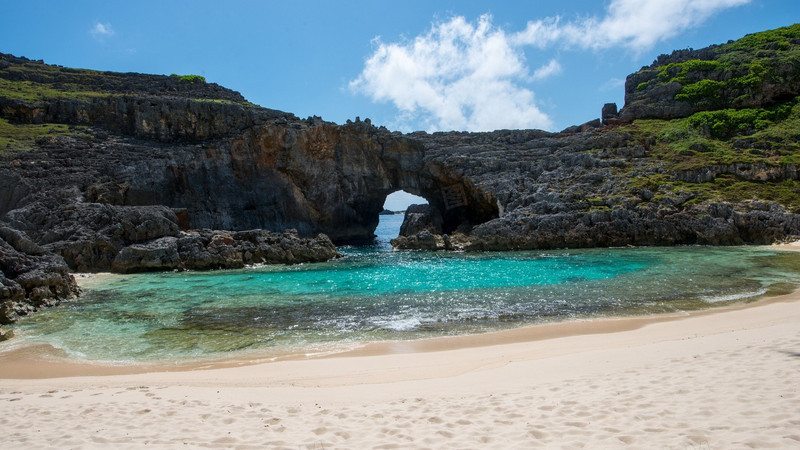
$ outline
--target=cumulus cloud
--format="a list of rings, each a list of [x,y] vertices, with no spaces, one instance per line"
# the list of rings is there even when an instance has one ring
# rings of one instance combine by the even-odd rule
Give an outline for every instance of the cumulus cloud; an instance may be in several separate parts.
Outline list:
[[[605,91],[616,90],[620,88],[624,87],[626,79],[622,78],[612,78],[609,79],[599,87],[599,91]]]
[[[90,29],[90,34],[96,39],[100,39],[114,35],[114,31],[110,23],[102,23],[98,22]]]
[[[542,80],[560,74],[562,70],[562,67],[557,60],[553,59],[549,61],[549,63],[535,70],[532,77],[533,80]]]
[[[604,49],[621,46],[636,51],[642,51],[650,48],[660,41],[673,37],[686,30],[701,24],[714,14],[722,10],[748,3],[752,0],[611,0],[604,17],[591,17],[580,21],[564,23],[558,18],[550,18],[529,22],[524,30],[512,35],[511,39],[515,45],[529,45],[542,48],[555,44],[590,49]]]
[[[746,3],[752,0],[612,0],[602,16],[566,21],[557,17],[528,22],[523,30],[510,33],[493,25],[491,15],[483,15],[474,23],[459,16],[434,24],[427,33],[401,42],[387,43],[376,37],[374,53],[367,59],[360,75],[348,85],[353,90],[367,95],[375,102],[390,102],[398,108],[400,121],[425,125],[428,130],[462,130],[481,131],[505,128],[552,128],[552,119],[536,105],[534,92],[527,86],[531,83],[558,75],[564,70],[556,58],[540,64],[531,74],[524,53],[526,49],[546,49],[554,47],[587,50],[624,48],[637,52],[649,49],[657,43],[698,25],[721,10]]]
[[[518,83],[529,75],[521,49],[512,46],[504,31],[493,26],[489,15],[483,15],[474,23],[469,23],[462,17],[454,17],[450,21],[436,24],[426,34],[404,43],[385,43],[378,41],[376,51],[366,62],[361,75],[349,84],[352,89],[365,93],[377,101],[392,101],[406,119],[421,119],[427,123],[429,130],[453,129],[490,130],[501,128],[544,128],[552,126],[549,117],[536,107],[533,92]]]

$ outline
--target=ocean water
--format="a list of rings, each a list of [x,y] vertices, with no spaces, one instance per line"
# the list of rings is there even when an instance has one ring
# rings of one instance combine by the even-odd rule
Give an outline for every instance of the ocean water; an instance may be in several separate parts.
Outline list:
[[[155,273],[101,277],[91,282],[80,299],[39,313],[14,324],[15,339],[0,344],[0,352],[30,344],[50,344],[76,358],[122,364],[145,362],[174,362],[252,354],[261,356],[334,352],[368,341],[411,339],[491,331],[532,324],[596,317],[685,311],[749,301],[794,290],[800,279],[800,254],[757,247],[716,248],[710,247],[632,248],[485,253],[392,252],[388,242],[396,233],[403,216],[382,216],[374,246],[342,248],[344,258],[326,263],[259,267],[231,271]]]

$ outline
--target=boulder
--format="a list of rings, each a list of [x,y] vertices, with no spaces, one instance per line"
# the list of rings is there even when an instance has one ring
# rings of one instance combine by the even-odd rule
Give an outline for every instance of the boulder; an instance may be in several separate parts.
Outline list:
[[[27,238],[24,233],[0,226],[0,324],[8,324],[14,322],[18,316],[29,314],[44,306],[52,306],[62,301],[76,297],[80,291],[64,260],[59,256],[45,251]]]
[[[327,261],[341,256],[336,248],[327,236],[321,235],[311,238],[299,237],[295,229],[277,233],[260,230],[233,232],[221,230],[195,230],[182,233],[177,237],[164,237],[142,244],[135,244],[124,248],[117,254],[111,267],[114,272],[127,273],[166,270],[191,270],[234,269],[257,264],[294,264]]]
[[[442,220],[441,213],[436,209],[427,204],[422,205],[410,205],[406,210],[399,234],[405,236],[417,234],[423,231],[427,231],[436,234],[441,234],[442,230]]]
[[[161,238],[142,244],[135,244],[121,249],[114,259],[111,266],[111,270],[115,272],[124,273],[151,271],[159,271],[172,270],[179,267],[179,258],[177,242],[178,238],[169,236]]]
[[[619,117],[616,103],[606,103],[603,107],[601,113],[601,120],[603,125],[615,124],[619,122]]]

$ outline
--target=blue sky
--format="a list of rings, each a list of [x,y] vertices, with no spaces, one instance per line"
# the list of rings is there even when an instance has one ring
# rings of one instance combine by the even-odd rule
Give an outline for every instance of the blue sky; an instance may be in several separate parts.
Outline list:
[[[484,130],[503,128],[539,128],[555,131],[596,118],[605,102],[624,103],[623,82],[627,75],[652,62],[657,55],[686,47],[698,48],[800,21],[800,2],[796,0],[659,0],[466,1],[406,0],[398,3],[373,0],[279,2],[269,1],[170,0],[125,2],[111,1],[2,1],[0,20],[0,51],[65,66],[127,72],[197,74],[239,92],[260,106],[291,112],[302,118],[315,115],[339,124],[359,116],[397,131]]]
[[[340,124],[358,116],[400,131],[452,129],[539,128],[555,131],[596,118],[604,102],[616,102],[622,107],[624,78],[659,55],[683,47],[697,48],[800,21],[800,2],[793,0],[708,0],[520,1],[514,2],[409,0],[401,2],[365,1],[169,1],[4,1],[0,18],[0,51],[66,66],[128,72],[199,74],[212,81],[241,92],[248,100],[266,107],[288,111],[302,117],[317,115]]]

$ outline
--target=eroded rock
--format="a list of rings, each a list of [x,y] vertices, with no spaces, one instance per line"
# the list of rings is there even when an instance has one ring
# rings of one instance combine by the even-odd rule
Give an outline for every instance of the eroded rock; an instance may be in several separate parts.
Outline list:
[[[0,324],[8,324],[14,322],[18,316],[27,315],[45,306],[51,306],[79,295],[80,291],[63,258],[46,251],[31,241],[22,233],[0,225]]]
[[[341,256],[336,248],[327,236],[321,235],[311,238],[299,237],[295,229],[277,234],[263,230],[253,230],[237,232],[214,230],[196,230],[183,233],[177,237],[165,237],[142,244],[136,244],[123,248],[117,255],[112,264],[112,271],[124,273],[167,270],[200,270],[241,268],[247,265],[264,264],[292,264],[327,261]]]

